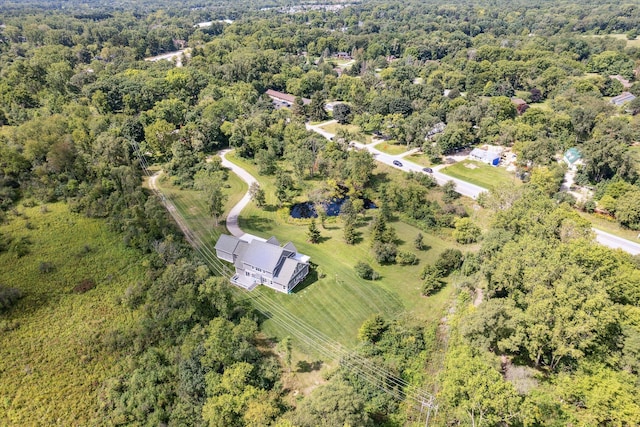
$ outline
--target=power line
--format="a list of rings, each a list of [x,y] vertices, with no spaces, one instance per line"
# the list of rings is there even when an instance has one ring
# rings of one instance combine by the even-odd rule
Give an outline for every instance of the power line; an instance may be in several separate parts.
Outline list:
[[[437,405],[433,396],[429,393],[419,389],[402,378],[388,372],[368,359],[354,352],[344,348],[341,344],[333,340],[295,316],[275,302],[259,294],[255,293],[247,298],[260,313],[289,332],[300,342],[308,346],[318,354],[340,362],[340,365],[350,370],[375,387],[387,393],[399,401],[410,400],[420,405],[421,414],[424,408],[428,408],[428,416]],[[150,172],[148,162],[140,150],[138,145],[134,143],[135,149],[145,174],[149,177],[151,189],[160,199],[185,235],[187,240],[213,272],[228,279],[234,274],[227,265],[217,258],[211,243],[207,244],[203,237],[195,233],[182,213],[186,206],[171,198],[169,194],[161,191],[151,181],[155,179]],[[236,296],[247,297],[246,291],[242,291],[234,286],[230,288]],[[200,208],[206,210],[202,200],[194,199]],[[213,227],[209,227],[211,239],[219,238],[213,231]],[[198,219],[199,224],[202,225],[202,220]]]

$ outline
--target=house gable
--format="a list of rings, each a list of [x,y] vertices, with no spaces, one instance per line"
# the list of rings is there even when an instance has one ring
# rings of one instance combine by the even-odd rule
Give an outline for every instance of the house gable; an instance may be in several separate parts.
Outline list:
[[[290,242],[282,247],[274,236],[265,242],[254,238],[248,242],[228,235],[222,235],[216,244],[216,253],[219,258],[233,263],[235,270],[235,274],[231,279],[232,283],[248,289],[252,289],[259,284],[263,284],[277,291],[288,293],[308,275],[309,269],[309,256],[298,253],[294,245]]]

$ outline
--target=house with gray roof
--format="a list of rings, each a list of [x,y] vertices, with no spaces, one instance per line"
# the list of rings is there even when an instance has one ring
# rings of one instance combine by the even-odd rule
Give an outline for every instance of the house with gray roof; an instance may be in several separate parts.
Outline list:
[[[309,257],[298,252],[294,245],[290,242],[282,246],[276,238],[272,237],[266,241],[256,238],[247,241],[228,235],[221,235],[216,244],[215,248],[217,257],[234,265],[235,273],[231,279],[231,283],[244,288],[250,290],[261,284],[280,292],[289,293],[309,274]]]
[[[470,153],[469,156],[471,159],[483,162],[493,166],[498,166],[500,160],[501,154],[496,152],[491,151],[478,148],[474,148]]]
[[[429,140],[430,139],[436,135],[443,132],[446,128],[446,124],[444,122],[440,122],[436,124],[426,133],[425,140]]]
[[[611,98],[610,102],[615,105],[617,106],[621,106],[628,102],[629,102],[635,99],[636,97],[632,94],[628,92],[621,92],[623,93],[615,97]]]

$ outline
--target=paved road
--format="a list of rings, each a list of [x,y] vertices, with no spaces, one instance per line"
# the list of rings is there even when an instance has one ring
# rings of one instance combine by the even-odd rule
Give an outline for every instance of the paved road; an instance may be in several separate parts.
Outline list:
[[[327,139],[332,140],[332,139],[335,135],[332,133],[326,131],[319,126],[323,126],[332,124],[337,123],[337,120],[331,120],[318,124],[320,125],[311,125],[310,123],[306,123],[306,126],[307,130],[311,130],[321,135]]]
[[[399,155],[392,155],[381,152],[373,147],[374,144],[365,144],[352,140],[351,145],[356,148],[361,149],[365,149],[371,153],[377,161],[386,164],[391,167],[406,171],[412,171],[420,173],[424,173],[421,166],[402,158],[411,153],[403,153]],[[465,196],[475,199],[480,193],[488,191],[487,189],[446,175],[435,170],[431,175],[435,178],[440,186],[449,181],[453,181],[456,185],[456,191]],[[306,124],[307,129],[318,133],[328,139],[332,139],[335,135],[321,128],[323,126],[330,124],[337,123],[336,119],[316,125]],[[400,167],[393,164],[394,161],[400,161],[404,166]]]
[[[595,228],[592,229],[596,235],[596,240],[601,244],[608,247],[616,249],[621,249],[626,252],[635,255],[640,254],[640,244],[614,235]]]
[[[364,144],[352,140],[351,145],[359,149],[367,149],[374,157],[378,161],[400,170],[424,173],[421,166],[403,158],[403,154],[399,155],[389,155],[378,150],[373,147],[374,144]],[[596,237],[596,241],[605,246],[616,249],[618,248],[633,255],[640,254],[640,244],[623,238],[618,237],[609,233],[593,228]],[[451,180],[456,184],[456,191],[464,196],[476,199],[480,193],[489,191],[488,189],[448,176],[436,170],[444,166],[434,168],[432,175],[440,186]],[[314,131],[329,139],[333,138],[335,135],[322,129],[319,126],[337,122],[333,120],[319,125],[311,125],[307,124],[307,129]],[[394,160],[401,161],[402,167],[397,166],[393,164]]]
[[[190,48],[186,48],[181,50],[170,52],[152,57],[143,58],[145,61],[154,62],[162,60],[174,61],[172,60],[176,58],[176,67],[182,67],[182,55],[184,54],[188,56],[191,50]]]

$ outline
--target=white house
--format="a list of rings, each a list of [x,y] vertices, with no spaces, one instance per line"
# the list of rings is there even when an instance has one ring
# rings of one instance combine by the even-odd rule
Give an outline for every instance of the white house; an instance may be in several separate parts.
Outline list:
[[[479,148],[474,148],[469,155],[470,159],[476,160],[495,166],[499,165],[501,153],[497,152],[493,152],[488,150],[484,150]]]
[[[247,241],[228,235],[221,235],[216,244],[215,248],[217,257],[234,264],[235,273],[231,280],[232,284],[251,290],[262,284],[282,293],[290,293],[296,285],[303,281],[309,272],[309,257],[298,252],[294,245],[290,242],[281,247],[277,239],[272,237],[266,241],[255,239]]]

